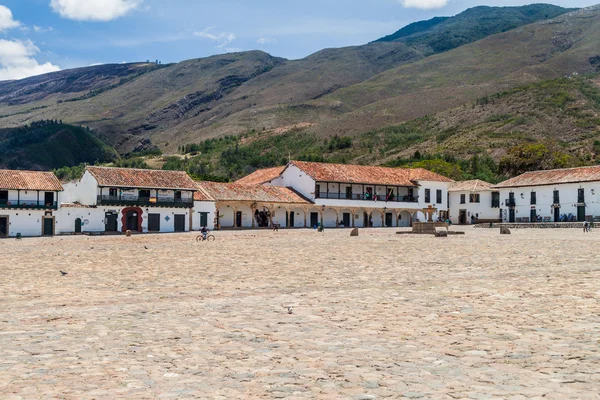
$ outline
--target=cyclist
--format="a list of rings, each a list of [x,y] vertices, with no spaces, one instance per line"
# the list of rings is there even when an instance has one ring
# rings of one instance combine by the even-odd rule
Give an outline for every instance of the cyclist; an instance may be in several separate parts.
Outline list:
[[[206,240],[207,238],[208,232],[209,234],[209,229],[205,226],[203,226],[201,230],[201,234],[203,235],[203,240]]]

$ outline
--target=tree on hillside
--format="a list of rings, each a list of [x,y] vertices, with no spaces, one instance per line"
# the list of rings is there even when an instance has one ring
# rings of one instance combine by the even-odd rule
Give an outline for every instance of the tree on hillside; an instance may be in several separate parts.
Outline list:
[[[581,161],[562,150],[557,142],[551,141],[546,142],[522,144],[514,147],[509,150],[506,156],[501,159],[499,167],[502,172],[510,176],[516,176],[528,171],[543,170],[572,167],[582,165]]]

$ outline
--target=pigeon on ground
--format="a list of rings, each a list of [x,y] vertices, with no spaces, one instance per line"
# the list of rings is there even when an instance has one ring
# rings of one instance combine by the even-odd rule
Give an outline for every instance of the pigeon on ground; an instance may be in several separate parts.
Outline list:
[[[293,311],[292,307],[289,307],[287,308],[288,314],[292,314],[293,312]]]
[[[60,270],[61,276],[64,276],[68,274],[67,272]]]
[[[146,246],[143,247],[147,250],[149,248]]]

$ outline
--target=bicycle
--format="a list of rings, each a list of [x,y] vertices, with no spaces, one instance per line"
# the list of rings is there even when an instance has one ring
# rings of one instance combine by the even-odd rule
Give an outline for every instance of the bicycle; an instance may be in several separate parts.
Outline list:
[[[209,233],[207,233],[206,237],[202,234],[201,234],[196,237],[196,241],[199,242],[207,241],[211,242],[216,240],[215,236]]]

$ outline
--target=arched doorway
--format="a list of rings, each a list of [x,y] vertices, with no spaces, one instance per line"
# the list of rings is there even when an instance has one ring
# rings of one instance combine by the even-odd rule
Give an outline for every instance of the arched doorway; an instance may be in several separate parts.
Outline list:
[[[135,207],[127,208],[122,210],[122,231],[125,232],[128,230],[133,231],[142,232],[142,224],[143,218],[142,216],[143,212],[141,208]]]
[[[412,224],[412,217],[409,211],[401,211],[399,215],[398,223],[398,227],[410,227]]]
[[[81,218],[76,218],[75,221],[75,233],[81,233],[82,231],[82,222]]]

